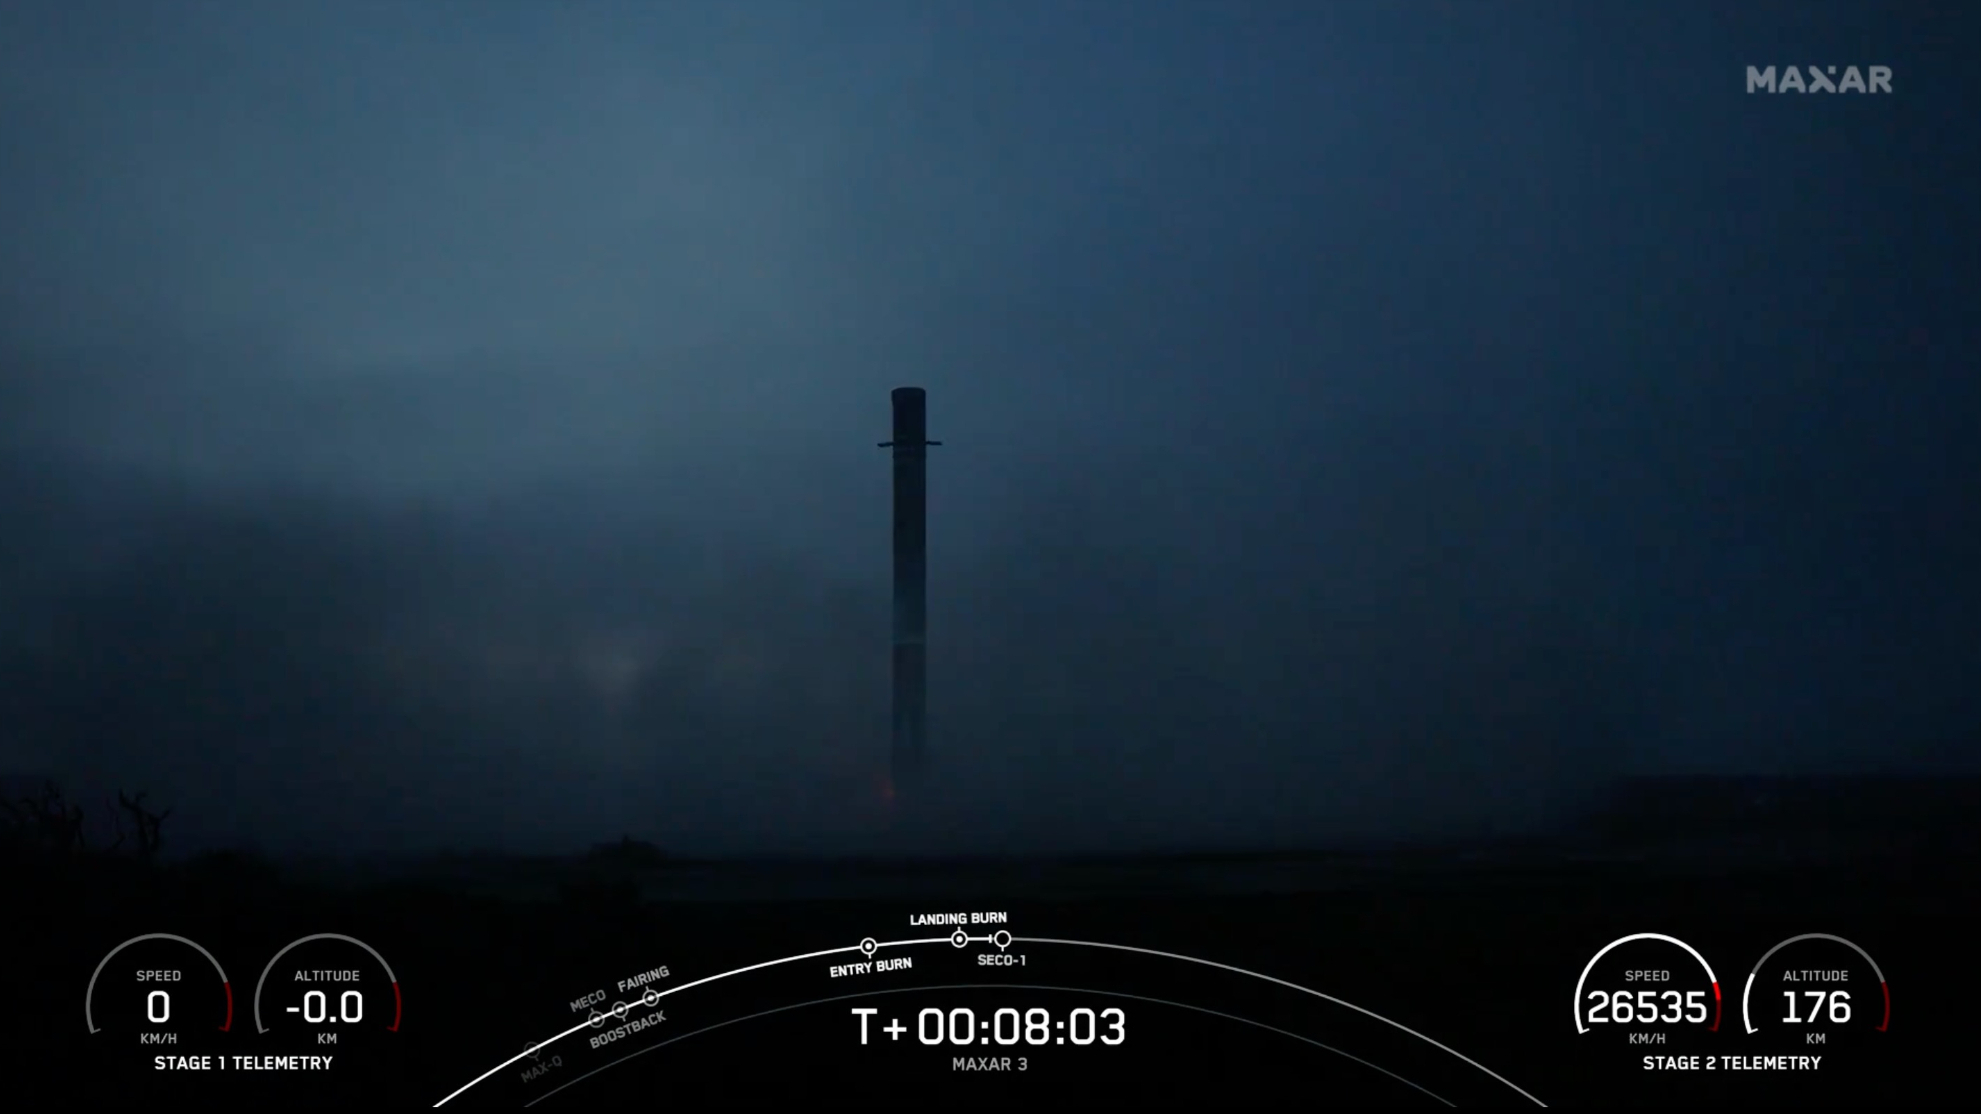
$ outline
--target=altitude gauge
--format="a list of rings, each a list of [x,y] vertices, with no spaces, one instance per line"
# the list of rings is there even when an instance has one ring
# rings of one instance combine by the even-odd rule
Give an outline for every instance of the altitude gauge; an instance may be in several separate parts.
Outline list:
[[[354,937],[326,933],[301,938],[284,947],[268,962],[257,983],[253,1006],[256,1031],[278,1037],[281,1053],[330,1055],[368,1045],[377,1047],[399,1030],[403,1006],[398,980],[378,951]]]
[[[217,959],[202,946],[182,936],[154,932],[126,940],[104,956],[93,973],[85,993],[85,1016],[88,1032],[165,1053],[189,1054],[209,1051],[215,1034],[228,1032],[232,1024],[233,1004],[231,986]]]
[[[1811,932],[1784,940],[1763,954],[1747,977],[1741,1003],[1745,1032],[1783,1038],[1799,1052],[1867,1042],[1889,1027],[1891,1012],[1889,989],[1879,968],[1863,948],[1839,936]]]
[[[1691,1050],[1706,1033],[1717,1031],[1721,1018],[1721,991],[1716,977],[1698,950],[1672,936],[1655,933],[1639,933],[1613,940],[1590,959],[1575,987],[1574,1022],[1579,1034],[1612,1033],[1617,1041],[1649,1053],[1675,1047]]]

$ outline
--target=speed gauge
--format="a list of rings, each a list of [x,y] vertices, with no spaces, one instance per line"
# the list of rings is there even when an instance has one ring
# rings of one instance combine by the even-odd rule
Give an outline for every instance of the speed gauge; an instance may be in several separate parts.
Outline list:
[[[104,956],[90,978],[84,997],[84,1017],[89,1033],[115,1032],[122,1038],[171,1052],[205,1044],[208,1034],[226,1032],[232,1027],[233,991],[217,959],[203,946],[185,937],[167,933],[152,933],[125,940]]]
[[[1720,984],[1702,954],[1678,938],[1658,933],[1639,933],[1616,939],[1597,951],[1584,968],[1574,993],[1574,1023],[1579,1034],[1613,1033],[1621,1043],[1655,1049],[1685,1044],[1719,1028],[1722,1006]]]

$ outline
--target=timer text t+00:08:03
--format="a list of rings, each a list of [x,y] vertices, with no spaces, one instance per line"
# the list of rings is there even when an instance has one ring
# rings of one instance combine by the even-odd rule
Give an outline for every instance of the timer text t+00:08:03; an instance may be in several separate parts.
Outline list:
[[[981,1020],[968,1008],[951,1009],[925,1008],[919,1012],[914,1032],[922,1045],[992,1043],[1008,1046],[1023,1044],[1034,1046],[1058,1044],[1118,1046],[1125,1042],[1125,1013],[1117,1007],[1097,1011],[1084,1007],[1071,1010],[1066,1019],[1055,1021],[1048,1010],[1038,1007],[1021,1012],[1012,1008],[997,1009],[989,1020]],[[860,1020],[861,1044],[870,1043],[869,1021],[879,1010],[870,1007],[851,1010]],[[892,1017],[879,1031],[898,1041],[908,1028]]]

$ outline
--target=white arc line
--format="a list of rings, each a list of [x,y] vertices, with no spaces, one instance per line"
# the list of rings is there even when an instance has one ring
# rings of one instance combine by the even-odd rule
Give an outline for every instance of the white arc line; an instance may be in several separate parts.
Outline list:
[[[1201,958],[1126,945],[1080,940],[1013,936],[1012,942],[1100,948],[1188,962],[1247,976],[1292,989],[1350,1009],[1391,1026],[1429,1044],[1492,1077],[1536,1105],[1546,1107],[1538,1098],[1476,1061],[1427,1036],[1372,1011],[1304,986],[1254,971]],[[780,958],[729,970],[659,992],[655,1000],[725,978],[794,962],[850,952],[866,952],[862,945],[857,944]],[[500,1071],[526,1058],[529,1053],[519,1053],[500,1063],[435,1103],[435,1107],[441,1106]],[[876,948],[940,944],[952,944],[953,936],[878,942]],[[591,1027],[586,1020],[542,1042],[536,1050]]]
[[[1045,938],[1014,937],[1014,942],[1031,942],[1110,949],[1194,963],[1255,978],[1304,993],[1355,1011],[1382,1022],[1429,1044],[1490,1076],[1539,1106],[1546,1106],[1539,1099],[1478,1062],[1437,1041],[1402,1024],[1349,1002],[1277,977],[1201,958],[1132,946],[1088,941]]]
[[[781,958],[726,971],[659,992],[657,998],[663,998],[702,985],[733,976],[788,963],[830,955],[865,951],[860,944],[828,949]],[[525,1058],[528,1053],[512,1056],[448,1095],[434,1105],[441,1106],[502,1070]],[[536,1047],[538,1052],[557,1041],[591,1027],[590,1021],[584,1021],[543,1041]],[[908,944],[949,943],[948,937],[921,940],[878,942],[875,948]]]
[[[953,990],[1027,990],[1092,995],[1164,1005],[1214,1016],[1248,1025],[1302,1042],[1346,1058],[1396,1080],[1448,1106],[1455,1104],[1415,1082],[1383,1067],[1308,1037],[1244,1017],[1170,1000],[1090,988],[1002,983],[891,988],[825,998],[779,1007],[705,1026],[626,1054],[549,1090],[524,1105],[530,1107],[583,1080],[624,1062],[702,1033],[783,1012],[836,1002],[888,995]]]
[[[1717,989],[1718,981],[1710,966],[1699,952],[1681,940],[1669,935],[1645,932],[1628,935],[1613,941],[1597,952],[1585,966],[1577,981],[1572,1002],[1574,1020],[1578,1033],[1589,1032],[1582,1019],[1582,991],[1589,974],[1600,959],[1618,946],[1638,940],[1654,940],[1678,946],[1699,962],[1708,975],[1709,980]]]

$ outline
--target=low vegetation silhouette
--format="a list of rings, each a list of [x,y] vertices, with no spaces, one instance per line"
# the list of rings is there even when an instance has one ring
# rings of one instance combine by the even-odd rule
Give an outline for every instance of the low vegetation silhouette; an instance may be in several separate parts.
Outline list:
[[[111,814],[113,826],[109,842],[93,846],[89,838],[86,809],[79,803],[68,800],[58,784],[48,781],[39,793],[22,796],[15,801],[0,801],[0,845],[11,858],[45,862],[88,861],[115,858],[131,859],[148,863],[155,861],[163,843],[163,822],[173,814],[171,807],[157,813],[145,806],[146,792],[131,795],[118,791],[118,810]]]

